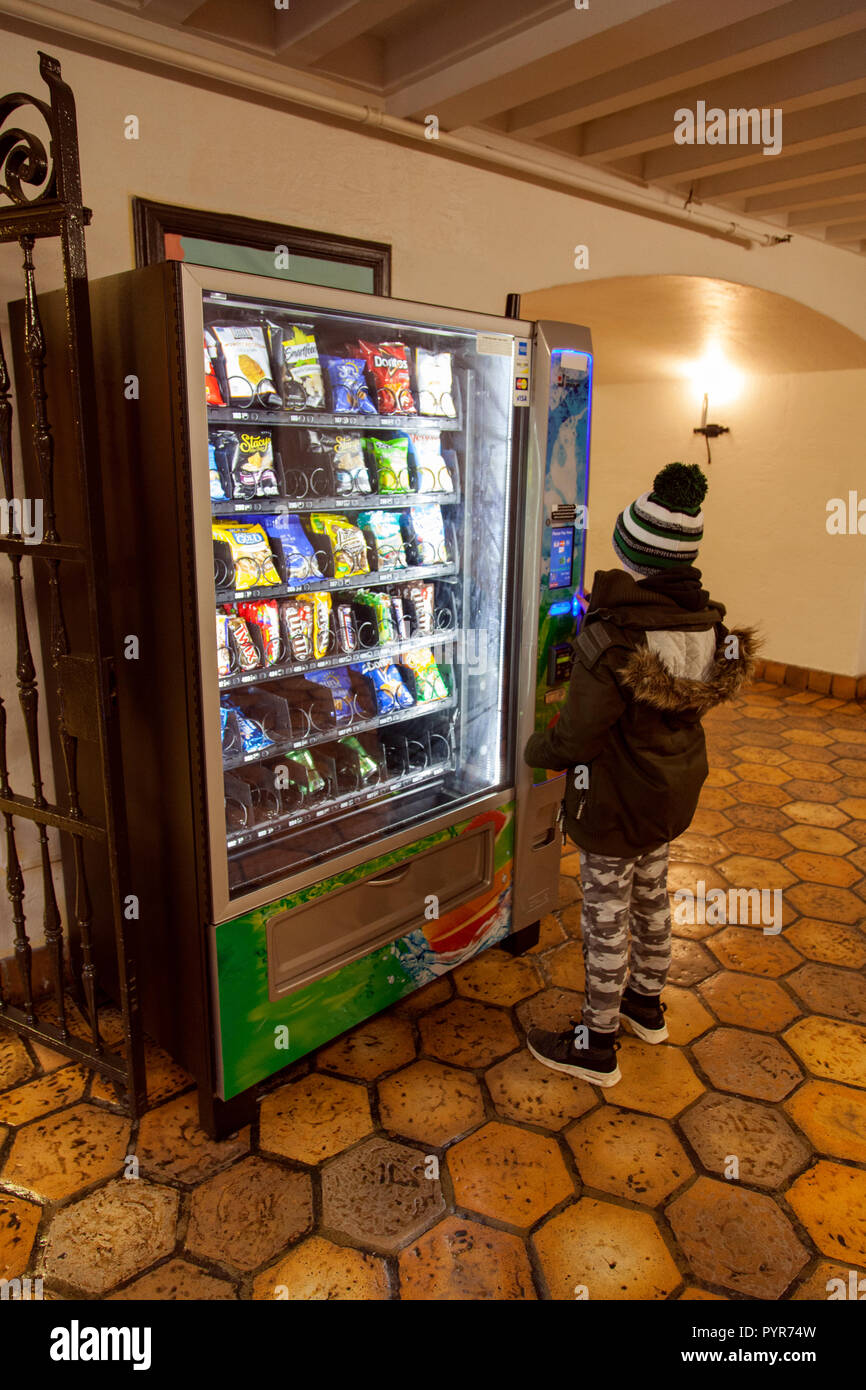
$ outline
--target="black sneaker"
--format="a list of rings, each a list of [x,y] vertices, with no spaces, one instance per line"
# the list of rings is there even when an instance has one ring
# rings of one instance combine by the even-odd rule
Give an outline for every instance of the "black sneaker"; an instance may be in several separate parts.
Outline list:
[[[662,1043],[669,1036],[664,1017],[666,1007],[660,1000],[660,995],[641,995],[626,986],[620,1006],[620,1018],[638,1038],[652,1044]]]
[[[615,1039],[615,1033],[588,1030],[588,1046],[581,1048],[576,1047],[574,1028],[559,1032],[532,1027],[527,1036],[527,1046],[534,1057],[549,1068],[603,1087],[612,1087],[622,1078],[616,1056],[620,1045]]]

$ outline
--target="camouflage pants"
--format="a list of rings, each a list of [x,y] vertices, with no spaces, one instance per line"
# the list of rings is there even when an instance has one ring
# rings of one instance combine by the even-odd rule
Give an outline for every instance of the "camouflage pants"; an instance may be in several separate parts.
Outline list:
[[[671,918],[667,892],[668,844],[634,859],[603,856],[580,851],[583,902],[581,920],[586,981],[582,1023],[595,1030],[608,1031],[618,1027],[621,996],[627,983],[639,994],[659,994],[664,986],[671,963]]]

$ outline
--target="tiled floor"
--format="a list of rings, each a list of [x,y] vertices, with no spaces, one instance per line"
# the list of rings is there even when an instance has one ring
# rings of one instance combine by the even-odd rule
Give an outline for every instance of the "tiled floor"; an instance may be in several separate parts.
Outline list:
[[[670,888],[782,888],[785,929],[769,936],[757,925],[677,925],[669,1000],[670,1044],[654,1048],[627,1037],[619,1054],[624,1080],[606,1093],[545,1070],[526,1053],[522,1035],[531,1022],[560,1025],[579,1011],[582,983],[577,854],[564,857],[560,910],[544,920],[540,946],[522,959],[491,951],[307,1059],[263,1099],[257,1126],[217,1145],[199,1131],[189,1078],[152,1048],[149,1081],[157,1104],[133,1130],[102,1085],[59,1057],[0,1032],[0,1277],[42,1274],[46,1296],[112,1298],[574,1299],[584,1289],[591,1299],[824,1299],[828,1277],[866,1274],[866,715],[861,706],[759,683],[743,700],[707,719],[712,770],[694,824],[673,850]]]

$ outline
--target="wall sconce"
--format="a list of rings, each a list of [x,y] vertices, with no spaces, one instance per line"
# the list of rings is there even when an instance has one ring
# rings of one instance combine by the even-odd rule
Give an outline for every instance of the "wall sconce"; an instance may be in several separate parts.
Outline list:
[[[695,427],[693,433],[704,435],[706,444],[708,466],[712,462],[710,446],[710,439],[716,438],[725,433],[730,432],[729,427],[714,423],[708,423],[707,419],[708,411],[708,392],[703,397],[701,423],[699,427]]]

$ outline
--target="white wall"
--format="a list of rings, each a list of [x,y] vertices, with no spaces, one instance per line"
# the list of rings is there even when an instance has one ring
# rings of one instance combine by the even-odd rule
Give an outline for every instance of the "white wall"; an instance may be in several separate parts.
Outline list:
[[[448,160],[430,143],[410,149],[276,110],[50,45],[77,99],[84,197],[94,214],[87,242],[92,279],[133,265],[130,195],[388,242],[393,246],[393,293],[402,297],[501,313],[509,290],[524,292],[578,278],[667,273],[705,275],[748,283],[795,297],[866,336],[866,261],[801,238],[783,248],[751,250]],[[687,425],[660,416],[653,426],[635,425],[630,443],[623,422],[600,403],[596,419],[594,493],[636,454],[648,428],[674,437],[658,440],[665,461]],[[818,623],[798,632],[794,586],[768,574],[768,599],[786,635],[784,656],[793,661],[809,659],[843,670],[865,665],[866,633],[859,635],[860,657],[831,656]],[[4,31],[0,40],[0,89],[40,93],[36,42]],[[16,701],[8,606],[2,604],[0,692],[11,708]],[[18,248],[0,248],[0,310],[21,292]],[[715,537],[707,543],[713,582],[737,610],[740,605],[736,576],[725,573],[722,543]],[[36,249],[41,289],[61,284],[55,247]],[[27,750],[19,739],[9,750],[13,785],[27,791]],[[769,415],[762,429],[781,468],[790,448],[790,434],[777,438]],[[590,247],[590,271],[573,271],[573,247],[580,242]],[[124,118],[132,113],[140,119],[140,140],[124,139]],[[36,869],[27,872],[30,910],[39,916]],[[640,467],[624,490],[627,499],[646,485]],[[801,582],[833,588],[826,574],[803,574]],[[592,537],[592,550],[606,566],[605,541]],[[843,420],[835,448],[851,451]],[[0,954],[11,940],[9,924],[0,925]],[[742,606],[749,617],[755,597],[744,592]],[[855,567],[844,545],[839,546],[843,566]],[[749,520],[748,538],[753,542],[762,528]],[[785,516],[793,515],[797,498],[787,499]],[[599,511],[608,505],[605,491],[598,494]],[[38,924],[31,919],[32,940],[39,941]],[[748,448],[739,437],[726,448]],[[812,430],[805,408],[802,424]]]
[[[765,656],[788,663],[857,676],[866,670],[862,616],[866,567],[866,536],[827,533],[827,499],[846,496],[859,478],[866,484],[866,370],[750,377],[737,400],[712,410],[711,419],[730,427],[731,433],[711,442],[713,464],[707,469],[704,440],[692,433],[701,416],[692,387],[682,382],[602,386],[595,392],[591,454],[587,585],[594,570],[617,566],[610,539],[617,514],[650,486],[657,469],[674,459],[702,465],[711,483],[704,505],[705,535],[698,561],[711,592],[728,606],[730,623],[759,626],[767,638]]]

